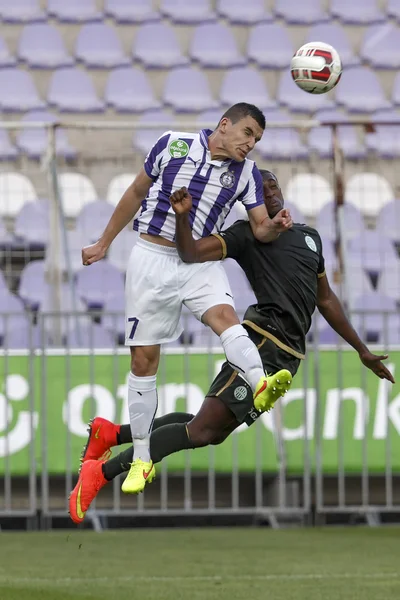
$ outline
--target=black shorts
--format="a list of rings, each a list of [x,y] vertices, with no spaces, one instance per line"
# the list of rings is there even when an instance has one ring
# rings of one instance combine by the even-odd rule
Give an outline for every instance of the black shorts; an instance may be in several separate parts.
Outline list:
[[[247,382],[225,361],[220,372],[213,381],[207,394],[208,397],[213,396],[217,396],[232,412],[239,423],[245,422],[249,425],[253,423],[261,414],[253,407],[253,393],[251,388]],[[257,346],[267,375],[271,375],[282,369],[287,369],[294,376],[299,368],[300,360],[280,348],[273,342],[269,339],[251,329],[246,327],[250,338]]]

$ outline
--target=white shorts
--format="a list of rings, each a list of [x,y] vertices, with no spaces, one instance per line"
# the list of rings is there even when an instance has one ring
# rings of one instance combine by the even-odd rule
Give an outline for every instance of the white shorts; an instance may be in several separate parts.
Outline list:
[[[222,304],[228,304],[234,307],[233,297],[225,270],[219,262],[193,263],[185,263],[180,259],[176,248],[157,245],[139,238],[131,253],[127,267],[125,297],[125,344],[131,346],[155,345],[175,341],[183,331],[180,320],[183,303],[199,321],[203,315],[211,307]]]

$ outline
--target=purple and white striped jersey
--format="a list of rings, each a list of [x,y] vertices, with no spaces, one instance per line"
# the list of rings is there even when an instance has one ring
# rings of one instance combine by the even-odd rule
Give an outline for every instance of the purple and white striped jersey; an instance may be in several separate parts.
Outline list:
[[[242,163],[232,160],[212,160],[208,145],[208,137],[213,131],[203,130],[198,133],[192,133],[168,131],[160,137],[146,158],[144,166],[146,173],[154,182],[142,204],[140,216],[134,221],[134,229],[142,233],[161,236],[171,241],[175,240],[175,216],[169,198],[172,193],[185,185],[193,198],[193,206],[189,216],[194,238],[198,239],[220,230],[235,201],[240,200],[247,210],[264,204],[262,178],[254,162],[246,158]]]

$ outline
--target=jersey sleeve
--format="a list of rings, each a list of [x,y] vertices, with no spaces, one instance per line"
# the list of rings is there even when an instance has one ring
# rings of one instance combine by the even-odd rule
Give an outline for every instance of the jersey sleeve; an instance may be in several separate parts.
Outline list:
[[[249,223],[242,221],[238,221],[224,231],[212,235],[218,238],[221,243],[223,252],[222,259],[229,258],[237,259],[246,246],[247,234],[249,227]]]
[[[165,150],[167,147],[171,132],[170,131],[164,133],[157,141],[150,151],[146,157],[144,165],[145,170],[147,175],[154,181],[155,181],[160,173],[160,169],[163,155]]]
[[[250,174],[249,180],[243,191],[238,198],[242,203],[245,207],[247,211],[260,205],[264,205],[263,184],[262,177],[255,163]]]

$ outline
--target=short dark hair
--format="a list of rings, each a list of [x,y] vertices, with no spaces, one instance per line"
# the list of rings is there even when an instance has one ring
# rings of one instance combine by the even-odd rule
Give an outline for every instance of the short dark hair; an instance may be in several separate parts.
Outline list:
[[[261,175],[263,180],[270,179],[272,178],[275,179],[279,187],[279,182],[276,175],[272,172],[268,170],[264,169],[259,169],[259,171]]]
[[[234,124],[240,120],[248,116],[252,117],[256,121],[260,127],[264,130],[266,126],[266,122],[265,117],[262,111],[257,107],[255,105],[243,102],[232,105],[222,116],[220,120],[223,118],[228,118]]]

